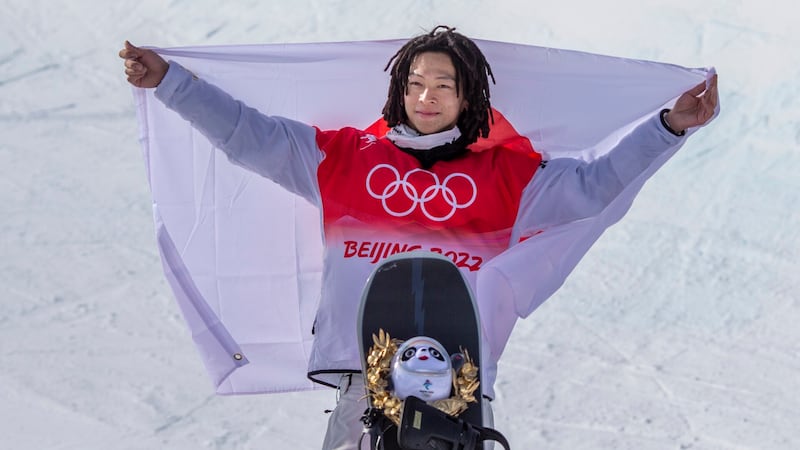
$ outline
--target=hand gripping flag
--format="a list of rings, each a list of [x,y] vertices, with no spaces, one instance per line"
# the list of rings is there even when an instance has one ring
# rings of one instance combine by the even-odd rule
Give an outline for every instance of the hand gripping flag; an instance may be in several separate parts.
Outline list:
[[[318,210],[304,200],[231,163],[188,123],[156,101],[152,90],[134,89],[158,242],[165,273],[217,392],[229,394],[307,390],[316,386],[306,378],[308,356],[313,339],[312,325],[320,292],[323,248]],[[689,69],[673,65],[547,48],[477,40],[498,81],[492,88],[492,106],[547,159],[564,157],[588,160],[601,156],[638,123],[675,101],[676,97],[712,74],[713,69]],[[387,41],[276,45],[258,45],[155,49],[160,55],[180,63],[199,76],[266,114],[284,116],[329,130],[349,126],[365,129],[377,120],[386,97],[389,76],[381,69],[405,41]],[[478,274],[476,294],[507,302],[520,318],[528,316],[558,288],[601,233],[625,214],[644,182],[678,149],[678,145],[663,154],[598,215],[552,228],[515,245],[485,265]]]

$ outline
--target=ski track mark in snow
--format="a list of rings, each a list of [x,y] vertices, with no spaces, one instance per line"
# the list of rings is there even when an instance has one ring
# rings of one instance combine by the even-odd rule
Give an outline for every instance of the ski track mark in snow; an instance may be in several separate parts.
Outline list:
[[[0,81],[0,87],[4,86],[13,82],[19,81],[26,78],[45,72],[58,69],[62,66],[57,63],[51,63],[18,75],[10,77]]]
[[[16,49],[13,52],[6,56],[0,57],[0,66],[4,65],[14,60],[24,52],[22,48],[21,47]]]
[[[53,113],[74,109],[78,106],[74,103],[69,103],[63,105],[47,108],[32,111],[24,115],[17,113],[12,114],[0,115],[0,121],[27,121],[51,118]]]
[[[206,33],[206,38],[210,38],[212,37],[221,31],[226,25],[227,24],[223,23],[211,30]]]
[[[166,422],[162,425],[156,428],[154,431],[155,434],[161,433],[186,420],[190,418],[197,411],[207,406],[214,398],[213,394],[212,396],[207,396],[202,402],[195,406],[190,409],[184,413],[179,415],[173,415],[167,418]]]

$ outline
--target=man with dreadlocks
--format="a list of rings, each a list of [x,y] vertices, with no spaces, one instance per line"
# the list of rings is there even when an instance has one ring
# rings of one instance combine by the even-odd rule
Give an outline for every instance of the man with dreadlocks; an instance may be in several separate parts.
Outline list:
[[[411,40],[397,52],[384,69],[392,68],[388,97],[382,112],[388,126],[425,135],[437,133],[446,130],[457,130],[461,135],[451,141],[432,149],[400,148],[419,159],[424,168],[430,167],[435,161],[449,160],[469,152],[467,146],[476,142],[479,137],[488,137],[491,113],[488,76],[494,78],[489,65],[480,51],[472,41],[446,27],[440,27],[428,34]],[[422,94],[432,98],[435,93],[437,102],[451,109],[429,111],[427,106],[405,101],[410,98],[425,101]],[[446,83],[429,92],[423,83],[426,71],[436,76],[427,81],[435,85],[442,81]]]
[[[349,128],[327,131],[281,117],[265,116],[198,78],[176,63],[166,61],[152,51],[126,44],[121,52],[129,82],[137,87],[156,88],[156,97],[189,121],[233,162],[270,179],[317,205],[322,210],[325,247],[323,285],[314,328],[315,338],[307,375],[316,382],[339,389],[342,394],[330,419],[324,449],[355,449],[362,430],[359,419],[366,407],[355,328],[360,291],[376,263],[390,254],[418,249],[435,249],[454,258],[475,291],[476,274],[484,263],[537,230],[587,217],[605,207],[624,185],[666,149],[681,140],[685,129],[703,125],[712,117],[717,102],[716,77],[684,93],[671,110],[662,111],[623,139],[607,156],[589,163],[571,159],[543,161],[527,140],[503,138],[503,117],[490,109],[489,82],[493,71],[473,41],[445,26],[410,40],[389,60],[391,80],[382,123],[365,130]],[[490,299],[476,299],[492,313],[492,320],[483,323],[487,354],[483,359],[483,392],[491,398],[497,363],[517,318],[514,312],[491,307]]]

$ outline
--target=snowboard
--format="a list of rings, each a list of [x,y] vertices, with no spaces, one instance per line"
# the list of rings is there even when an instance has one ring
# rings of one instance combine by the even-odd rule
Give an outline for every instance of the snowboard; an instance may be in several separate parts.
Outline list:
[[[444,256],[433,252],[415,251],[394,255],[382,261],[375,269],[366,283],[361,300],[358,321],[358,335],[368,403],[373,412],[378,408],[386,416],[399,413],[396,408],[400,402],[392,397],[394,385],[385,370],[379,370],[375,355],[384,346],[390,345],[384,352],[383,367],[387,366],[388,358],[402,343],[392,344],[391,340],[399,340],[411,345],[416,337],[425,336],[439,342],[451,360],[456,377],[450,400],[455,398],[462,403],[461,410],[453,416],[475,426],[482,426],[482,413],[480,381],[481,331],[475,300],[463,275],[452,261]],[[397,441],[397,424],[384,420],[379,438],[371,436],[371,448],[377,448],[376,440],[381,439],[382,450],[401,449]],[[377,386],[373,382],[388,384],[386,390],[379,396],[370,388]],[[472,383],[465,391],[454,386]],[[389,401],[385,402],[386,392],[390,392]],[[464,397],[471,397],[464,407]],[[372,353],[372,364],[368,361]]]

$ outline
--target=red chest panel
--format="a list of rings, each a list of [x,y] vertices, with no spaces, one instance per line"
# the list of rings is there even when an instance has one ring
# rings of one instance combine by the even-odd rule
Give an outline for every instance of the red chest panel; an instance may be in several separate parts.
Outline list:
[[[522,191],[531,179],[541,160],[535,152],[526,153],[497,147],[469,154],[451,161],[439,161],[430,169],[421,169],[416,158],[403,152],[385,138],[377,139],[373,135],[353,129],[345,129],[335,132],[320,132],[317,138],[325,157],[318,170],[318,175],[323,203],[323,215],[326,228],[336,223],[365,224],[372,228],[411,226],[426,229],[483,234],[509,229],[513,226]]]

